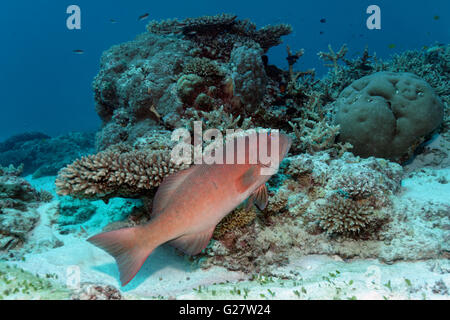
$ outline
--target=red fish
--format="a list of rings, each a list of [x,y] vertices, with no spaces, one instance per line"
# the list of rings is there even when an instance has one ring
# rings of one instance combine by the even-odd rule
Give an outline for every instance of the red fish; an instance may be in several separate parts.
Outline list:
[[[228,214],[246,199],[249,198],[249,204],[254,203],[261,209],[265,207],[268,201],[267,189],[265,184],[272,174],[265,173],[269,164],[258,156],[255,161],[252,157],[259,154],[259,143],[267,143],[267,155],[271,159],[271,142],[274,136],[266,132],[267,137],[261,140],[261,133],[257,135],[257,144],[251,144],[250,136],[242,136],[226,143],[223,156],[226,160],[226,150],[229,143],[233,143],[234,150],[238,150],[239,141],[245,140],[245,161],[237,161],[237,152],[234,152],[234,161],[221,164],[198,164],[167,177],[160,186],[155,196],[152,213],[152,220],[146,225],[106,232],[90,237],[88,241],[103,249],[115,258],[119,268],[121,285],[126,285],[137,273],[151,252],[157,247],[166,242],[188,254],[193,255],[200,253],[207,245],[217,224]],[[278,170],[278,165],[288,152],[292,141],[286,134],[275,135],[279,142],[276,157],[279,161],[270,165],[275,165]]]

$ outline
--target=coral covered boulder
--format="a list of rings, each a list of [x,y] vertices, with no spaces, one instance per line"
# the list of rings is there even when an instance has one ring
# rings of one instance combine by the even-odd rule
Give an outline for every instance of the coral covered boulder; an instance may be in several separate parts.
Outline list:
[[[39,219],[39,215],[36,211],[36,203],[40,201],[40,193],[33,188],[27,181],[20,177],[21,172],[21,168],[15,168],[11,166],[7,168],[0,167],[0,256],[12,249],[19,247],[25,242],[29,232],[32,231]]]
[[[440,99],[435,93],[429,84],[414,74],[408,73],[378,72],[355,81],[342,91],[336,103],[337,107],[336,122],[341,126],[340,140],[351,143],[354,147],[352,152],[363,157],[376,156],[396,160],[404,160],[410,157],[417,146],[426,139],[428,135],[438,128],[443,119],[443,105]]]
[[[255,113],[264,101],[269,81],[262,58],[270,47],[281,44],[281,37],[290,33],[292,29],[289,25],[282,24],[257,28],[255,24],[247,20],[239,20],[233,15],[222,14],[214,16],[205,16],[180,20],[174,19],[150,22],[147,27],[147,32],[137,36],[135,40],[111,47],[102,54],[99,72],[93,82],[94,97],[97,112],[103,122],[103,128],[97,133],[96,145],[99,152],[112,145],[120,143],[132,144],[146,133],[149,128],[170,129],[180,127],[185,119],[190,119],[186,110],[192,109],[210,112],[223,106],[225,111],[236,116],[242,115],[242,120]]]

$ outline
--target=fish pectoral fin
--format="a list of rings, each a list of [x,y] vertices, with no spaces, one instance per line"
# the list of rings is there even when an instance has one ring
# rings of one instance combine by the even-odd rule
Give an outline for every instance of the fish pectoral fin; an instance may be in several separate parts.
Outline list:
[[[251,209],[250,208],[254,203],[260,210],[264,210],[268,203],[268,192],[266,184],[263,184],[251,195],[247,203],[247,209]]]
[[[256,166],[252,166],[243,174],[237,179],[236,184],[237,190],[240,192],[244,192],[253,185],[258,177],[259,174],[258,169]]]
[[[179,249],[185,253],[191,255],[195,255],[201,252],[208,244],[212,236],[215,227],[213,228],[201,233],[184,235],[168,242],[170,245]]]

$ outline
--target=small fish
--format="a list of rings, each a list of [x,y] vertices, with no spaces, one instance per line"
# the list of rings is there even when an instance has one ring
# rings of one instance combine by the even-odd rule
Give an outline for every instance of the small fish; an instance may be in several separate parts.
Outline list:
[[[325,33],[322,31],[319,32],[321,36],[322,35]]]
[[[259,161],[250,161],[254,154],[256,158],[259,153],[258,142],[250,145],[249,141],[261,141],[261,134],[266,134],[267,150],[271,149],[271,140],[276,135],[266,132],[240,136],[230,140],[225,144],[223,158],[227,159],[225,152],[229,150],[236,150],[243,138],[245,142],[245,159],[238,164],[237,152],[234,152],[234,164],[199,164],[166,177],[158,189],[153,202],[152,217],[151,221],[145,225],[101,233],[86,240],[103,249],[115,258],[120,272],[120,279],[122,286],[130,282],[137,273],[147,258],[154,249],[166,242],[190,255],[195,255],[201,252],[208,244],[216,225],[227,215],[248,197],[247,207],[255,203],[260,209],[264,209],[268,201],[268,193],[266,183],[271,176],[261,170],[268,167]],[[290,137],[280,132],[279,136],[279,150],[276,150],[280,163],[286,155],[292,142]],[[269,158],[273,157],[270,150]]]
[[[436,15],[432,18],[435,20],[439,20],[440,18],[440,16],[438,15]]]
[[[326,23],[326,19],[325,18],[321,18],[323,19],[320,19],[321,24],[322,23]]]
[[[393,49],[397,46],[394,44],[388,44],[388,48],[391,49]]]
[[[149,17],[149,13],[146,13],[138,17],[138,21],[141,21],[147,19]]]
[[[80,55],[84,54],[84,50],[79,49],[75,49],[74,51],[73,49],[73,53]]]
[[[117,23],[117,20],[113,19],[110,19],[110,22],[113,24]]]

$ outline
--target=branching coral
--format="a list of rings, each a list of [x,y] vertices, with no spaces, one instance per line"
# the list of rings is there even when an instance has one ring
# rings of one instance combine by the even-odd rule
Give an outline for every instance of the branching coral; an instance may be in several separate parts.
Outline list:
[[[338,125],[329,125],[326,120],[323,119],[317,122],[307,119],[294,119],[295,123],[289,122],[294,131],[297,141],[301,141],[299,146],[301,150],[305,150],[310,153],[313,153],[333,148],[337,149],[338,156],[342,156],[347,151],[352,148],[351,143],[337,143],[335,141],[340,129]]]
[[[377,212],[369,200],[355,200],[347,198],[347,197],[336,192],[317,204],[318,211],[316,216],[320,227],[324,229],[328,234],[333,234],[356,235],[372,224],[375,220],[379,220],[380,218],[377,214]]]
[[[106,201],[110,198],[119,196],[126,197],[139,197],[144,195],[161,183],[164,177],[187,167],[185,164],[178,165],[172,162],[169,150],[132,150],[126,149],[122,151],[114,147],[108,149],[95,155],[84,157],[69,165],[60,171],[56,180],[57,192],[61,195],[71,195],[78,198],[98,199],[99,198]]]
[[[338,156],[340,156],[353,147],[348,143],[337,143],[336,139],[339,134],[340,127],[337,125],[330,124],[325,118],[319,104],[320,96],[313,96],[315,95],[309,97],[309,101],[302,111],[303,115],[299,118],[295,118],[288,122],[293,130],[296,140],[293,150],[302,152],[306,151],[312,154],[320,151],[335,148]]]
[[[224,134],[225,134],[226,129],[240,129],[245,130],[249,129],[253,127],[252,118],[245,118],[241,120],[241,116],[235,117],[231,114],[226,113],[223,106],[221,106],[217,109],[209,112],[199,111],[192,108],[186,110],[185,117],[183,120],[183,125],[189,129],[193,129],[193,121],[201,121],[204,129],[215,128]]]
[[[342,46],[337,53],[333,50],[330,44],[328,45],[329,51],[330,52],[319,52],[318,55],[322,60],[327,61],[327,60],[332,62],[332,64],[324,64],[328,67],[333,67],[336,75],[339,71],[339,69],[338,60],[343,58],[348,51],[348,48],[346,44],[342,45]]]

